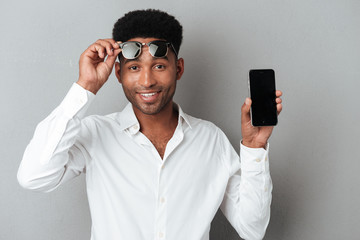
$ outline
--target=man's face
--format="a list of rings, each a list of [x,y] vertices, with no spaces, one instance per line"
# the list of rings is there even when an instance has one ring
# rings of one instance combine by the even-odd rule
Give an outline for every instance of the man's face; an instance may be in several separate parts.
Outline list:
[[[148,46],[144,45],[141,50],[141,55],[135,59],[130,59],[122,58],[121,62],[115,65],[116,75],[123,88],[125,95],[135,108],[136,113],[138,109],[143,114],[153,115],[159,113],[167,107],[172,107],[172,100],[175,93],[176,85],[176,81],[181,78],[184,68],[184,63],[182,58],[177,60],[174,53],[169,47],[167,56],[162,58],[156,58],[151,55],[148,50]],[[136,41],[144,43],[160,39],[151,38],[133,38],[127,41]]]

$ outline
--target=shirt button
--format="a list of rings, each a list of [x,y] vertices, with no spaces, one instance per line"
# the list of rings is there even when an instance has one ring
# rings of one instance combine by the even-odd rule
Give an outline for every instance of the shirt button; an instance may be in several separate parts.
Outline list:
[[[163,238],[164,236],[165,235],[161,232],[159,232],[159,238]]]
[[[258,158],[254,161],[259,162],[262,160]]]
[[[267,155],[265,158],[265,161],[269,160],[268,159]]]
[[[165,203],[165,198],[163,197],[161,197],[160,201],[162,204]]]

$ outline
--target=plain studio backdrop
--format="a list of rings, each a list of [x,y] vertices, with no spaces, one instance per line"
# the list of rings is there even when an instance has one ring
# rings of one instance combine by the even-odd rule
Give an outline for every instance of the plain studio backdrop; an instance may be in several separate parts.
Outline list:
[[[33,134],[36,124],[46,117],[61,101],[72,84],[78,80],[78,57],[87,47],[99,38],[110,38],[114,21],[130,10],[152,8],[165,10],[176,17],[184,26],[184,38],[180,54],[185,60],[185,74],[179,82],[175,99],[188,114],[214,122],[226,133],[237,152],[241,138],[240,123],[240,108],[248,94],[247,77],[250,68],[275,68],[277,88],[283,91],[284,109],[270,141],[270,167],[274,186],[271,218],[265,240],[340,239],[359,239],[360,233],[360,158],[359,154],[360,118],[359,96],[360,78],[360,0],[289,1],[281,0],[237,0],[211,1],[207,0],[159,1],[82,0],[72,1],[68,0],[10,1],[1,0],[0,5],[0,69],[1,92],[0,96],[1,116],[0,154],[1,158],[0,179],[0,240],[89,240],[91,223],[83,175],[63,185],[55,191],[47,194],[24,190],[18,184],[16,175],[23,153]],[[108,81],[98,94],[87,114],[106,114],[121,110],[127,102],[113,72]],[[211,240],[235,240],[240,239],[219,210],[212,223]]]

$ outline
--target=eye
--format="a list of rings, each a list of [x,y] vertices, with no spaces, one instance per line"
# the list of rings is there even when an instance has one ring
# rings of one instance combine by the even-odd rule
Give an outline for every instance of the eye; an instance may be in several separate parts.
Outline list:
[[[133,71],[134,71],[138,70],[138,66],[130,66],[129,69]]]
[[[166,66],[159,64],[155,66],[155,69],[162,70],[166,68],[164,67]]]

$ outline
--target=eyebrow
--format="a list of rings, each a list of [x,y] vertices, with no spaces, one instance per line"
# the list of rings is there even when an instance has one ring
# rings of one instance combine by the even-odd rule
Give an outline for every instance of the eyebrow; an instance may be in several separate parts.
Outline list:
[[[124,64],[127,64],[129,62],[133,62],[134,61],[138,62],[139,61],[138,58],[134,58],[136,59],[124,59]]]
[[[125,59],[124,64],[128,64],[127,63],[135,61],[135,62],[139,62],[139,58],[134,58],[136,59]],[[166,56],[160,58],[156,57],[153,57],[153,60],[161,59],[165,59],[165,60],[169,61],[168,57]]]

